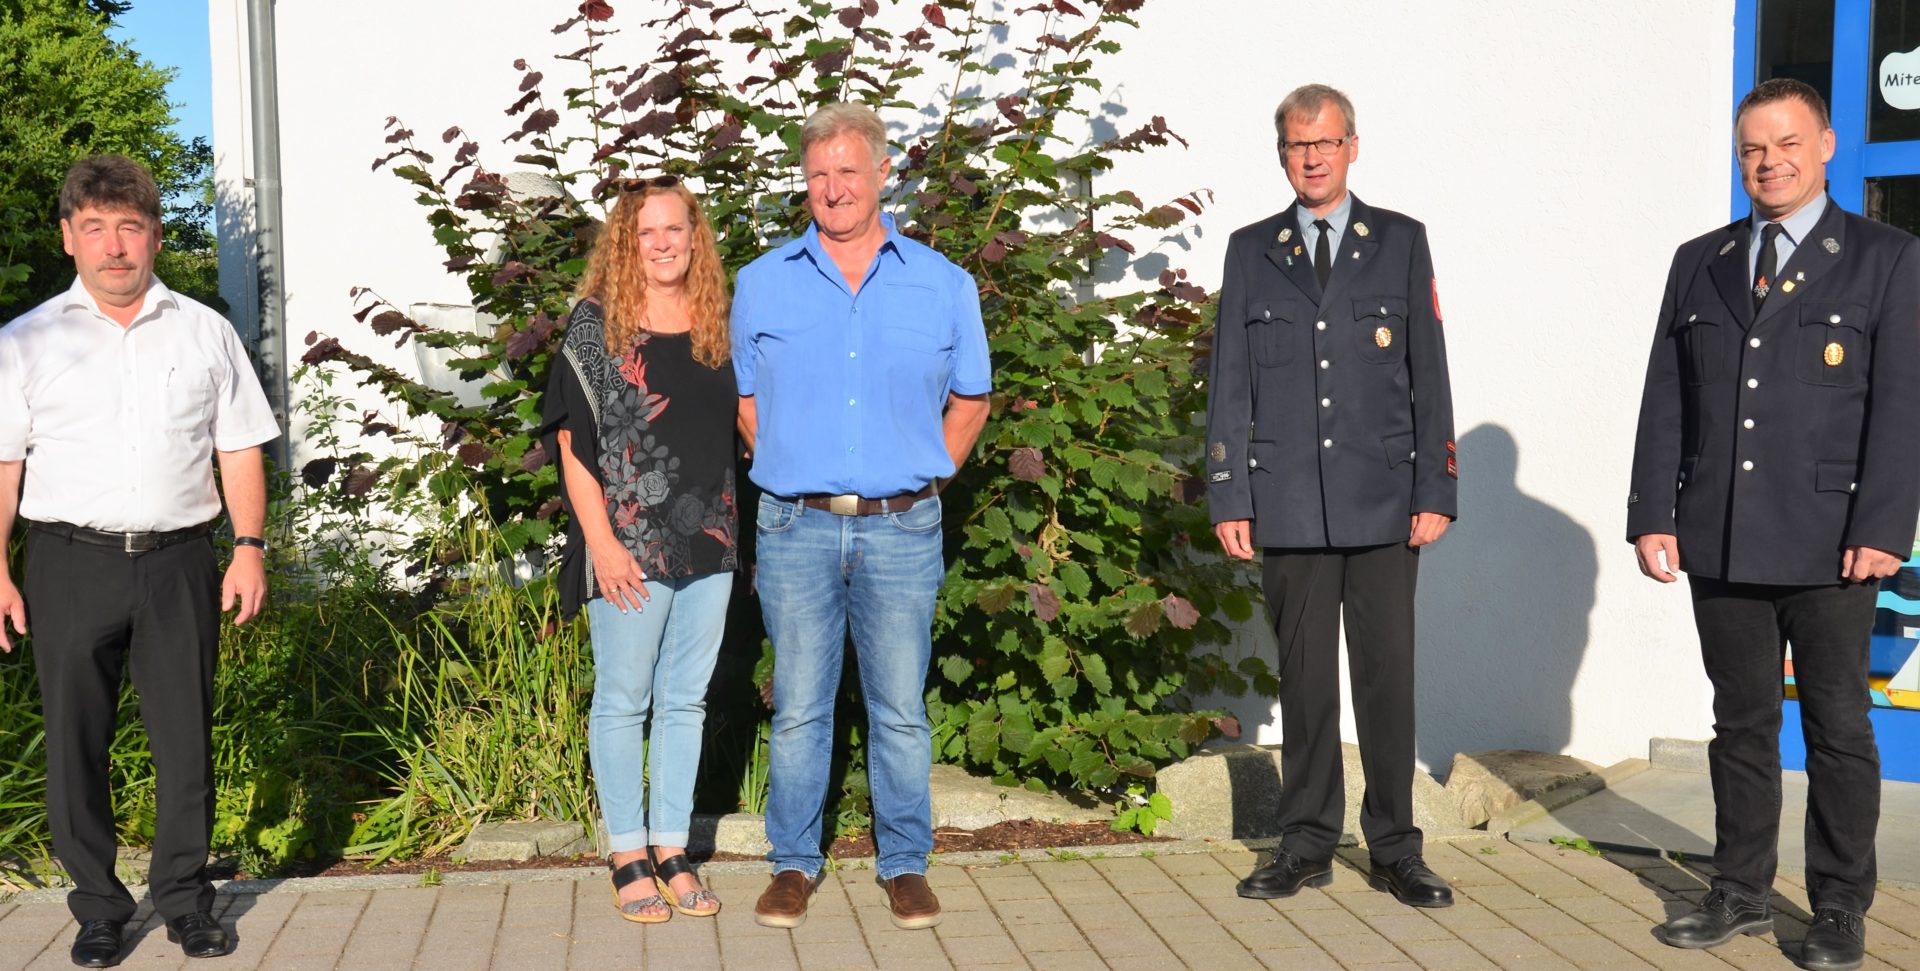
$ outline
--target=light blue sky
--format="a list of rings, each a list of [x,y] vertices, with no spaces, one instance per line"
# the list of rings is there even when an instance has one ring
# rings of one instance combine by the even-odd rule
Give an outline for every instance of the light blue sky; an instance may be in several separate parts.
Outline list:
[[[145,59],[163,68],[175,68],[176,75],[168,88],[169,101],[173,104],[177,131],[185,142],[199,135],[211,139],[211,74],[208,8],[206,0],[135,0],[110,35],[127,43]]]

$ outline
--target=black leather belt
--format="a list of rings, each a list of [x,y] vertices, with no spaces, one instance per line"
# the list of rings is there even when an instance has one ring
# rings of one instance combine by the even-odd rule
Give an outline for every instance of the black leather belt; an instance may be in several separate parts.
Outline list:
[[[853,494],[839,495],[818,494],[798,496],[792,500],[810,508],[847,516],[865,516],[891,512],[895,513],[907,511],[916,503],[937,494],[939,490],[935,484],[930,484],[916,492],[881,498],[868,498]]]
[[[176,530],[153,532],[119,532],[95,529],[58,522],[35,522],[28,523],[30,529],[67,540],[91,545],[117,549],[130,555],[157,550],[183,542],[207,536],[210,531],[210,524],[204,523]]]

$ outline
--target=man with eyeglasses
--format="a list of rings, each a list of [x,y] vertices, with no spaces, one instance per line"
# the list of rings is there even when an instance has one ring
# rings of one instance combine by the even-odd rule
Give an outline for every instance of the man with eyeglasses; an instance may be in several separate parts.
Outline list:
[[[1368,206],[1347,191],[1347,172],[1359,153],[1352,103],[1337,89],[1312,83],[1287,94],[1274,115],[1285,174],[1297,197],[1292,207],[1235,232],[1229,242],[1212,357],[1207,447],[1210,515],[1227,556],[1248,560],[1263,549],[1263,591],[1279,647],[1284,785],[1278,810],[1282,841],[1271,860],[1238,885],[1240,896],[1273,899],[1332,882],[1331,859],[1342,832],[1343,798],[1338,652],[1343,608],[1366,785],[1360,823],[1372,860],[1370,882],[1409,906],[1447,907],[1452,891],[1422,860],[1422,831],[1413,823],[1414,719],[1414,594],[1420,548],[1438,539],[1457,515],[1457,470],[1449,380],[1432,262],[1423,225],[1399,213]]]
[[[1735,110],[1736,153],[1752,214],[1680,246],[1672,263],[1648,366],[1627,503],[1627,534],[1645,576],[1671,584],[1685,568],[1706,674],[1713,687],[1714,738],[1707,750],[1716,810],[1715,874],[1710,891],[1692,911],[1666,923],[1662,937],[1675,947],[1706,948],[1770,929],[1781,801],[1782,652],[1789,645],[1807,752],[1806,887],[1815,914],[1799,956],[1802,968],[1849,970],[1864,963],[1864,916],[1876,892],[1875,842],[1881,789],[1868,681],[1869,647],[1880,579],[1896,573],[1911,549],[1920,502],[1920,455],[1913,447],[1915,414],[1920,412],[1920,239],[1842,210],[1824,192],[1835,140],[1823,97],[1803,82],[1776,78],[1757,85]]]

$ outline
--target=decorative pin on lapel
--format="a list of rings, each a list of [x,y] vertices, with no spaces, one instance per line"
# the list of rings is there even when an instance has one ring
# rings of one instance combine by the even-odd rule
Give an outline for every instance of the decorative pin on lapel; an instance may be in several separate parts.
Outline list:
[[[1291,238],[1294,231],[1290,228],[1282,228],[1278,234],[1277,241],[1282,244],[1287,243]]]
[[[1357,221],[1354,225],[1354,230],[1357,236],[1364,238],[1369,235],[1370,229],[1363,223]]]
[[[1359,260],[1361,255],[1359,251],[1355,250],[1352,254],[1352,259]]]
[[[1217,462],[1226,460],[1226,449],[1223,443],[1215,442],[1210,445],[1209,455],[1212,460]]]
[[[1804,271],[1800,271],[1795,273],[1795,278],[1797,281],[1804,282],[1805,280],[1805,276]]]
[[[1822,246],[1828,253],[1837,255],[1840,250],[1840,244],[1834,239],[1829,237],[1822,240]]]
[[[1795,288],[1796,284],[1792,279],[1787,281],[1783,281],[1781,285],[1782,292],[1787,293],[1791,293]]]
[[[1303,246],[1296,244],[1292,252],[1296,256],[1302,255],[1303,251]]]
[[[1843,363],[1845,356],[1844,346],[1837,342],[1830,342],[1823,350],[1823,360],[1828,367],[1836,367]]]
[[[1719,251],[1719,255],[1724,256],[1733,250],[1738,243],[1734,240],[1728,240]]]

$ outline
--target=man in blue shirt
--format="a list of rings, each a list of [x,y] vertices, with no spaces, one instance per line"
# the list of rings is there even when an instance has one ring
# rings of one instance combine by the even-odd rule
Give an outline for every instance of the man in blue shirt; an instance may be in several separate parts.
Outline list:
[[[967,273],[928,247],[904,237],[879,209],[880,190],[890,172],[884,125],[870,109],[847,103],[820,108],[803,126],[801,147],[812,225],[803,235],[765,254],[738,273],[732,312],[733,358],[740,397],[739,428],[754,457],[750,476],[764,491],[758,506],[756,585],[776,659],[767,828],[775,878],[755,906],[760,925],[798,927],[823,864],[822,831],[833,734],[833,713],[846,637],[851,629],[869,721],[866,754],[874,814],[878,869],[896,926],[921,929],[939,923],[940,905],[923,876],[933,847],[929,782],[931,746],[924,696],[936,596],[944,575],[939,488],[971,450],[987,418],[991,374],[976,285]]]

